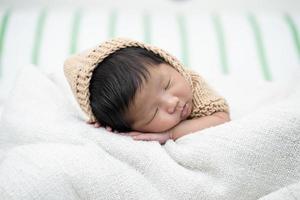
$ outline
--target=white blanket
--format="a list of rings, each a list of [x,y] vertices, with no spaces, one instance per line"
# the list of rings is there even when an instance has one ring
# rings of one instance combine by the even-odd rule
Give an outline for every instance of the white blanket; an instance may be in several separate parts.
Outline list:
[[[65,199],[173,199],[212,199],[241,199],[246,200],[263,198],[269,200],[268,195],[274,194],[279,198],[286,187],[300,189],[288,186],[300,182],[300,84],[295,84],[299,76],[287,84],[245,82],[224,77],[212,77],[208,78],[228,101],[232,110],[232,122],[200,131],[180,138],[176,142],[169,140],[163,147],[157,142],[135,141],[128,137],[114,134],[106,131],[102,128],[96,129],[84,122],[85,118],[75,102],[61,73],[45,75],[33,66],[25,66],[19,74],[14,89],[4,107],[0,128],[0,199],[20,199],[24,200],[47,199],[52,200]]]

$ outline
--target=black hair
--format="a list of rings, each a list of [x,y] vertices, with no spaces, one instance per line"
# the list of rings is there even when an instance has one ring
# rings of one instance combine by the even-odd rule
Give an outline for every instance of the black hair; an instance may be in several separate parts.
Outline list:
[[[139,90],[144,82],[147,82],[150,74],[147,67],[165,63],[164,59],[152,52],[139,47],[129,47],[118,50],[104,59],[101,63],[99,63],[93,72],[89,87],[90,95],[90,104],[94,115],[98,122],[103,126],[110,126],[111,128],[120,132],[125,132],[132,131],[130,123],[125,117],[125,114],[128,110],[129,105],[133,100],[138,88]]]

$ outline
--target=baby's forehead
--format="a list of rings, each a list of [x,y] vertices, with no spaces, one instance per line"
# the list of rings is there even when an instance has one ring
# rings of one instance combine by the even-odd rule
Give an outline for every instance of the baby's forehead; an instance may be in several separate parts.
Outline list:
[[[151,76],[163,75],[171,72],[170,71],[171,69],[175,70],[172,66],[166,63],[160,63],[162,64],[151,65],[147,67],[147,69]]]
[[[158,94],[154,93],[158,90],[155,89],[159,88],[158,89],[170,79],[174,76],[174,72],[171,72],[170,71],[170,67],[166,65],[161,65],[158,67],[151,67],[149,71],[149,75],[146,81],[145,78],[136,92],[133,98],[133,106],[137,108],[140,105],[145,106],[145,102],[146,102],[153,96]],[[177,71],[174,69],[173,69],[173,70]],[[175,72],[175,73],[179,73],[177,72]]]
[[[159,84],[161,84],[165,78],[165,73],[160,70],[156,69],[155,70],[151,69],[150,71],[149,69],[149,74],[147,75],[147,79],[143,78],[143,79],[136,91],[132,101],[132,108],[137,107],[145,102],[149,96],[154,95],[153,91],[155,87],[159,86]]]
[[[165,66],[152,66],[148,68],[148,72],[147,79],[143,79],[142,83],[141,84],[141,88],[139,89],[146,89],[145,87],[149,86],[149,85],[161,83],[166,77],[167,75],[166,69],[165,68],[164,70]]]

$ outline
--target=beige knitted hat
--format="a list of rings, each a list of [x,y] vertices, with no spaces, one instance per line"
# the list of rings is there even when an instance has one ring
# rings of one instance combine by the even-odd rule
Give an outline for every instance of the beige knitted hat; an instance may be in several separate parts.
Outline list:
[[[193,72],[185,69],[183,66],[176,58],[165,51],[157,47],[137,41],[125,38],[117,38],[105,42],[93,48],[89,49],[84,52],[74,55],[66,59],[64,66],[64,73],[75,97],[81,108],[87,115],[89,119],[89,122],[95,122],[97,121],[91,110],[89,96],[90,98],[89,85],[93,71],[97,66],[101,62],[111,54],[118,50],[128,47],[140,47],[152,52],[160,56],[168,63],[176,69],[179,73],[183,75],[190,85],[193,93],[193,111],[190,117],[199,117],[212,114],[213,112],[220,111],[228,111],[228,107],[224,99],[219,96],[212,90],[208,86],[200,76]]]

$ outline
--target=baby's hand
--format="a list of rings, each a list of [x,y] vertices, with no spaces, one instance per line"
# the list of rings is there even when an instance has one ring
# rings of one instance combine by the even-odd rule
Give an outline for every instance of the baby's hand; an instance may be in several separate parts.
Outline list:
[[[132,132],[124,133],[119,133],[122,135],[126,135],[130,136],[135,140],[152,141],[157,141],[161,144],[165,144],[166,141],[170,139],[171,139],[170,136],[169,132],[157,133],[146,133],[135,131],[130,131]]]
[[[171,139],[170,134],[170,132],[156,133],[147,133],[135,131],[128,132],[126,133],[122,133],[115,130],[113,132],[111,127],[107,126],[106,129],[107,131],[117,133],[124,136],[130,136],[135,140],[152,141],[157,141],[161,144],[165,144],[165,143],[167,140]],[[95,128],[97,128],[101,127],[101,124],[97,122],[91,122],[87,121],[86,123],[89,124],[94,125]]]

